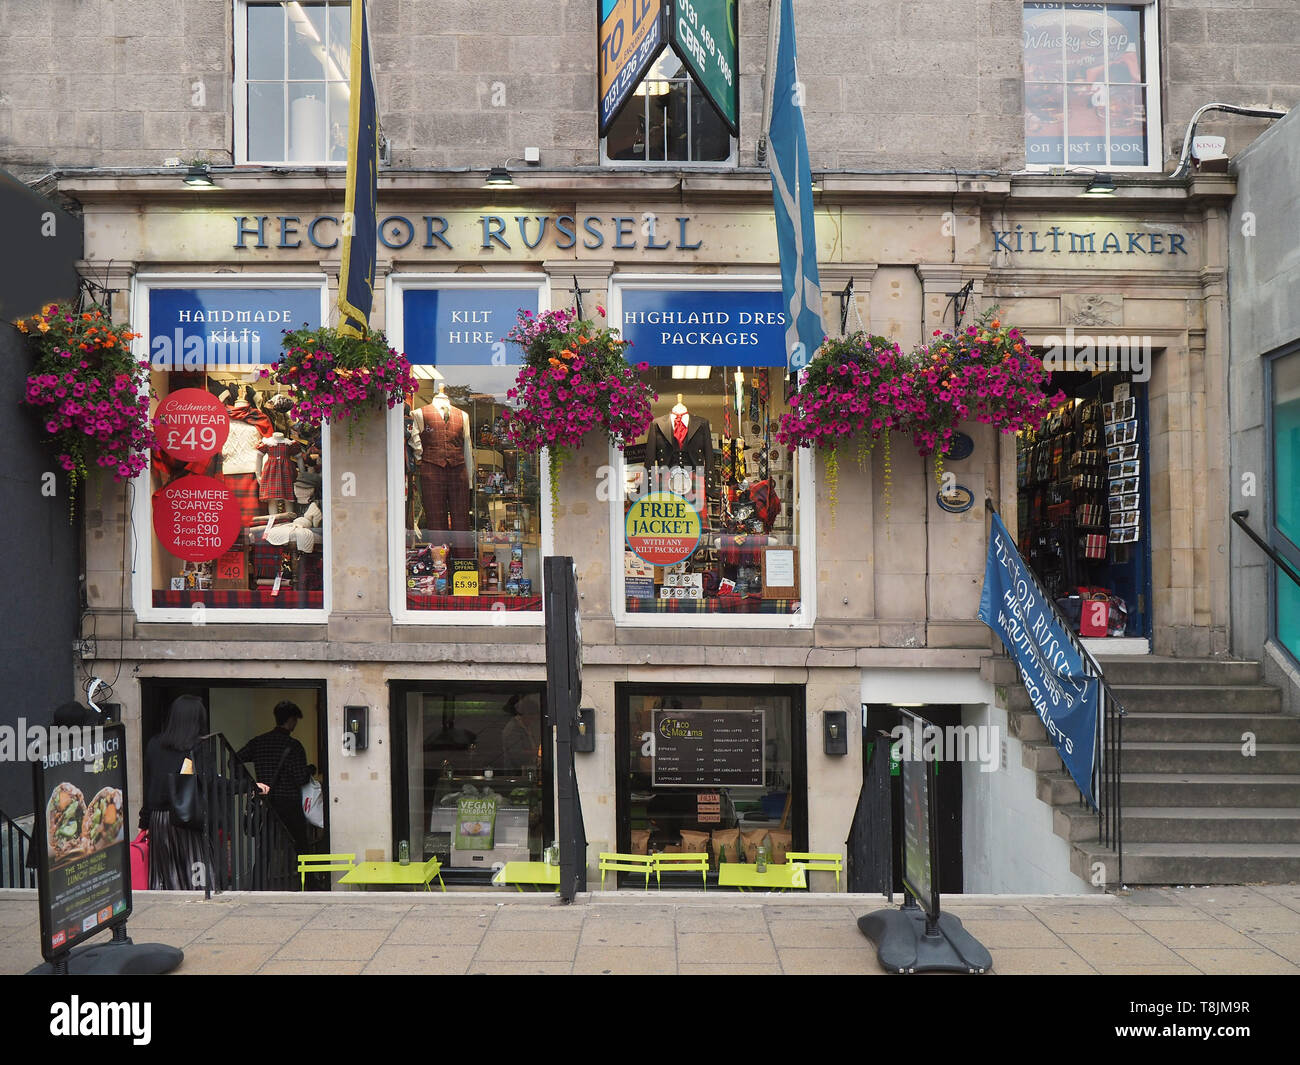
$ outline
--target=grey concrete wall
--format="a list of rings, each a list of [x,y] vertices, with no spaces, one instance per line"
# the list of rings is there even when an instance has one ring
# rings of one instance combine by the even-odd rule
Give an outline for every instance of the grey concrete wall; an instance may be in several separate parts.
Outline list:
[[[0,0],[0,163],[28,174],[69,166],[159,166],[168,156],[230,162],[232,149],[233,6],[229,0]],[[1018,170],[1024,165],[1021,7],[1017,0],[795,0],[796,28],[807,97],[807,125],[813,168],[940,168]],[[382,123],[398,167],[487,167],[520,157],[525,146],[541,148],[543,166],[597,165],[595,0],[372,0],[370,6]],[[1190,114],[1209,100],[1288,107],[1300,97],[1300,10],[1292,0],[1165,0],[1161,5],[1165,158],[1176,158]],[[741,164],[751,165],[762,109],[768,6],[766,0],[740,0]],[[1241,118],[1214,118],[1202,130],[1227,134],[1231,153],[1243,148],[1266,124]]]
[[[1249,525],[1264,536],[1274,493],[1294,493],[1298,487],[1270,482],[1270,448],[1266,433],[1265,363],[1261,356],[1300,339],[1300,249],[1293,236],[1300,217],[1300,193],[1293,178],[1300,166],[1300,116],[1292,115],[1279,122],[1236,160],[1238,188],[1229,223],[1230,354],[1227,385],[1231,448],[1231,509],[1250,511]],[[1231,610],[1234,656],[1264,660],[1268,680],[1283,687],[1292,712],[1300,711],[1300,691],[1294,672],[1281,667],[1278,653],[1267,653],[1266,645],[1271,627],[1273,564],[1240,530],[1233,530],[1231,545]]]

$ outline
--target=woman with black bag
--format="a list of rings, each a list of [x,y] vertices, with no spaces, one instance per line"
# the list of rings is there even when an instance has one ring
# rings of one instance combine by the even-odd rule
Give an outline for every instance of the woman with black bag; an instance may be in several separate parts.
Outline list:
[[[193,695],[183,695],[174,700],[169,709],[166,728],[148,742],[144,760],[144,783],[145,799],[140,818],[140,827],[149,833],[149,890],[202,890],[209,883],[212,867],[195,753],[205,726],[207,714],[202,700]]]

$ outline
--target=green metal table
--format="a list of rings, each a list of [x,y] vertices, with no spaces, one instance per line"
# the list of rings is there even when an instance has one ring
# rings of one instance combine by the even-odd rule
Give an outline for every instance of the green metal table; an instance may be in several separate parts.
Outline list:
[[[742,890],[757,888],[776,891],[808,887],[803,865],[796,863],[769,864],[765,872],[759,873],[755,865],[740,863],[722,863],[718,869],[718,883],[720,887],[736,887]]]
[[[421,863],[415,862],[404,865],[397,862],[363,862],[356,865],[340,879],[340,883],[357,885],[363,888],[368,885],[405,886],[411,887],[423,885],[426,891],[431,891],[431,882],[436,876],[442,890],[447,891],[440,875],[440,861],[435,857]]]
[[[492,876],[491,883],[496,886],[514,885],[522,892],[524,883],[536,886],[553,886],[558,889],[560,882],[560,868],[558,864],[548,864],[544,862],[508,862]]]

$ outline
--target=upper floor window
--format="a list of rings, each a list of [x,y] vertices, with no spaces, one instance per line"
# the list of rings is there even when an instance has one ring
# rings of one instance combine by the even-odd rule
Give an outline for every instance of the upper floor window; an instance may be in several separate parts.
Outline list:
[[[735,142],[723,118],[672,49],[665,49],[633,91],[632,97],[611,124],[603,141],[603,161],[649,164],[711,163],[724,164],[735,163]]]
[[[1031,166],[1072,166],[1149,169],[1161,165],[1157,26],[1155,2],[1125,4],[1034,2],[1024,4],[1023,37],[1027,163]]]
[[[235,61],[235,105],[236,157],[238,162],[314,165],[346,164],[349,105],[350,5],[346,2],[263,2],[259,0],[241,0],[237,7]]]

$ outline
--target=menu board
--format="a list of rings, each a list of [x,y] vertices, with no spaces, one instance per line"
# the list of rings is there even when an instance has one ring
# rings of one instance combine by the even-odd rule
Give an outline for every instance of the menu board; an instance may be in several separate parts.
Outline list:
[[[938,915],[938,898],[934,886],[931,837],[929,771],[932,762],[905,758],[901,762],[904,834],[903,881],[905,887],[932,918]],[[920,729],[923,725],[917,718],[916,728]]]
[[[655,709],[653,713],[654,744],[652,760],[653,770],[652,781],[654,787],[763,787],[764,713],[760,710],[751,711],[739,710],[715,711],[675,709],[671,710]]]
[[[132,909],[129,876],[130,851],[126,821],[127,795],[124,726],[118,724],[57,730],[43,757],[32,761],[36,817],[32,844],[37,850],[42,955],[52,961],[81,941],[126,919]]]

